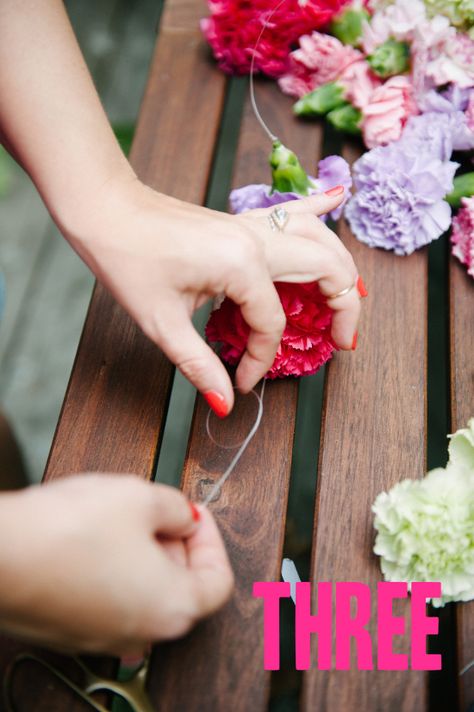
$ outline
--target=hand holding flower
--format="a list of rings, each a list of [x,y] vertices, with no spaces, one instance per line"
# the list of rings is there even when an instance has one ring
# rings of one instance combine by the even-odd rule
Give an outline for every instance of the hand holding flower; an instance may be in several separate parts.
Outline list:
[[[233,391],[229,375],[217,356],[196,332],[191,321],[192,314],[211,297],[224,294],[240,305],[244,319],[250,329],[247,347],[237,370],[236,383],[243,392],[249,391],[271,367],[285,326],[284,313],[273,281],[318,282],[323,294],[334,295],[356,281],[357,270],[349,253],[337,237],[315,216],[336,209],[344,197],[344,191],[332,196],[324,193],[284,204],[291,217],[283,234],[272,232],[268,220],[272,207],[234,216],[195,206],[158,194],[135,179],[126,179],[108,185],[96,201],[96,208],[74,221],[74,231],[67,236],[75,248],[94,272],[138,323],[144,331],[204,395],[212,391],[221,395],[227,411],[233,406]],[[330,303],[335,312],[332,324],[332,340],[342,349],[351,349],[360,309],[356,289]]]

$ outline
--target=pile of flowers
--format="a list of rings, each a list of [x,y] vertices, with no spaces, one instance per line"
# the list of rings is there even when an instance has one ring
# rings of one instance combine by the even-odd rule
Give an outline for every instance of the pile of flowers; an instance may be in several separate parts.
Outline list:
[[[442,585],[442,597],[432,600],[433,606],[438,607],[452,601],[467,601],[474,598],[474,417],[465,428],[457,431],[451,438],[449,449],[449,461],[446,467],[433,470],[420,480],[405,480],[397,484],[387,493],[383,492],[377,498],[373,506],[375,516],[374,525],[377,531],[374,552],[381,557],[381,569],[387,581],[406,581],[410,585],[414,581],[440,581]]]
[[[354,235],[367,245],[395,251],[399,255],[406,255],[438,238],[452,226],[452,253],[467,267],[468,274],[474,278],[474,171],[468,170],[469,154],[474,148],[474,4],[469,0],[394,0],[259,0],[254,3],[221,0],[208,3],[212,14],[202,22],[202,28],[222,69],[232,73],[248,73],[255,49],[254,70],[275,78],[283,92],[295,97],[294,114],[306,118],[323,118],[338,130],[360,137],[368,150],[353,166],[355,193],[344,209]],[[258,188],[248,186],[246,201],[253,190],[258,204]],[[280,196],[266,195],[266,205]],[[453,220],[452,209],[460,211]]]

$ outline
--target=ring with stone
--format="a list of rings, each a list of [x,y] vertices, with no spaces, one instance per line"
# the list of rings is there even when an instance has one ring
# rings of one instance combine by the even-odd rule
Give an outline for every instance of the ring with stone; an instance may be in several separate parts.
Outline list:
[[[281,207],[277,207],[269,214],[268,219],[272,231],[276,231],[283,232],[288,222],[290,216],[287,210]]]

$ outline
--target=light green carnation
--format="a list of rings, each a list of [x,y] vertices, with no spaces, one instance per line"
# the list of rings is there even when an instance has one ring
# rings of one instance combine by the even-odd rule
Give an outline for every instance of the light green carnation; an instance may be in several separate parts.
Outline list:
[[[430,17],[440,14],[449,18],[451,24],[469,31],[474,22],[474,0],[423,0],[427,9],[427,15]]]
[[[468,427],[451,436],[450,461],[446,467],[433,470],[420,480],[405,480],[397,484],[387,493],[383,492],[377,498],[373,506],[375,517],[374,525],[377,531],[374,552],[381,557],[381,568],[385,579],[389,581],[406,581],[410,586],[413,581],[440,581],[442,585],[442,597],[431,601],[437,607],[451,601],[466,601],[474,598],[474,419],[470,419]]]
[[[467,428],[459,429],[456,433],[449,435],[450,441],[448,449],[449,455],[449,462],[455,465],[467,468],[474,471],[474,418],[471,418],[468,422]]]

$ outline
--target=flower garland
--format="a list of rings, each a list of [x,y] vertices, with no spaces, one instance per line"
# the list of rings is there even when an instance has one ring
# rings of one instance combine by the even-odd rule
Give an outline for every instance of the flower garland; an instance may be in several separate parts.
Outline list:
[[[202,21],[202,28],[221,67],[227,72],[248,73],[256,41],[266,22],[271,17],[255,52],[254,69],[277,79],[282,91],[297,98],[293,113],[303,117],[323,117],[338,130],[361,137],[368,150],[354,165],[355,195],[348,201],[344,211],[355,236],[370,247],[380,247],[404,256],[440,237],[452,225],[452,251],[473,276],[473,203],[460,201],[474,195],[474,172],[463,173],[469,157],[452,161],[453,153],[473,151],[474,143],[474,8],[472,0],[394,0],[289,0],[276,4],[276,0],[262,0],[252,3],[236,0],[229,2],[209,2],[211,16]],[[230,198],[235,211],[282,201],[280,193],[262,186],[248,186]],[[452,221],[451,209],[461,209]]]

